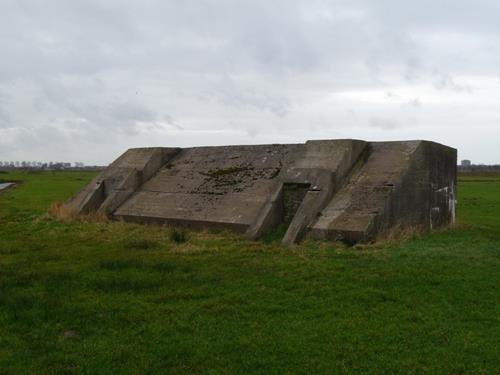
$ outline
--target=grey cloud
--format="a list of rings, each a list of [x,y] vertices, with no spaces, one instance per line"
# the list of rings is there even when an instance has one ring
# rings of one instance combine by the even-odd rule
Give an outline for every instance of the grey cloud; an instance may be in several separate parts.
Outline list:
[[[379,129],[384,130],[393,130],[399,127],[398,123],[395,120],[386,118],[370,118],[369,123],[370,127]]]
[[[184,130],[184,128],[175,121],[169,114],[165,114],[163,117],[164,121],[171,126],[178,130]]]
[[[419,98],[415,98],[411,100],[410,100],[408,104],[412,107],[416,108],[420,108],[422,107],[422,103],[420,99]]]
[[[5,0],[0,3],[0,42],[2,49],[0,84],[5,96],[0,101],[0,157],[7,158],[16,152],[6,146],[7,124],[24,136],[15,136],[17,149],[30,149],[33,143],[27,133],[36,134],[46,143],[45,149],[64,150],[54,142],[69,142],[85,157],[88,144],[97,144],[118,151],[127,147],[158,142],[171,145],[202,144],[209,142],[246,142],[248,137],[257,142],[297,141],[316,137],[309,129],[320,119],[326,134],[378,136],[380,130],[398,129],[398,137],[440,137],[454,129],[456,146],[467,143],[467,125],[457,131],[455,117],[464,118],[458,113],[450,114],[434,97],[445,99],[452,95],[475,96],[487,91],[475,77],[498,77],[498,50],[495,46],[500,44],[499,1],[489,0],[476,2],[455,0],[407,2],[392,0],[274,0],[187,0],[183,1],[59,0],[44,2],[33,0]],[[415,133],[409,119],[418,107],[429,133]],[[388,94],[382,104],[369,96],[372,91]],[[356,116],[346,114],[343,108],[355,108]],[[479,118],[494,127],[496,119]],[[349,99],[340,99],[336,94],[349,93]],[[430,100],[425,96],[429,90],[436,90]],[[447,125],[438,120],[444,117],[454,124]],[[485,94],[485,101],[499,92]],[[365,134],[367,122],[373,133]],[[43,148],[31,148],[38,153],[45,152]]]
[[[88,80],[84,83],[78,82],[69,82],[63,79],[56,80],[42,80],[38,82],[43,94],[39,98],[39,109],[43,112],[43,106],[51,107],[54,111],[67,114],[70,118],[77,118],[83,120],[78,123],[91,133],[99,132],[104,130],[134,134],[137,122],[153,122],[158,120],[158,115],[151,110],[140,100],[130,95],[121,97],[120,93],[110,96],[106,95],[107,85],[97,79]]]
[[[439,89],[447,89],[452,90],[458,92],[463,92],[472,93],[473,91],[472,86],[465,84],[457,84],[454,79],[454,78],[449,75],[445,74],[438,73],[435,81],[434,82],[434,86]]]
[[[268,111],[280,117],[286,116],[290,108],[290,104],[287,98],[283,96],[274,96],[270,95],[265,92],[259,92],[254,88],[236,88],[231,84],[229,85],[224,85],[215,89],[207,94],[207,97],[218,101],[225,105],[238,108],[250,108],[262,111]]]
[[[248,136],[252,137],[252,138],[256,137],[259,133],[259,131],[258,130],[253,128],[249,128],[247,131]]]
[[[0,128],[4,128],[8,126],[11,122],[11,120],[7,112],[7,102],[6,95],[1,92],[0,93]]]

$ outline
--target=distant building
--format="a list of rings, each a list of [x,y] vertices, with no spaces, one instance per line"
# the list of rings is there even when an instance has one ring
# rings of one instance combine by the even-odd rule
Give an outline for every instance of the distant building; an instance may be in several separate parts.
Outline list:
[[[472,163],[471,164],[471,160],[468,160],[466,159],[461,161],[461,166],[464,167],[470,167]]]

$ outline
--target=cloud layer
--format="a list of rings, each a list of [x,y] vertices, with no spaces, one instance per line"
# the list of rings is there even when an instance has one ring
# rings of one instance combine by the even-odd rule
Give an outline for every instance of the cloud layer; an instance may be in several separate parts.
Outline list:
[[[209,0],[161,1],[75,0],[69,1],[5,0],[0,3],[0,160],[80,161],[102,164],[108,163],[129,147],[162,145],[173,146],[296,142],[324,138],[359,138],[372,140],[429,139],[457,147],[460,156],[477,162],[500,163],[500,111],[497,106],[500,96],[500,3],[496,1],[422,1],[410,3],[393,0],[370,1],[274,0]]]

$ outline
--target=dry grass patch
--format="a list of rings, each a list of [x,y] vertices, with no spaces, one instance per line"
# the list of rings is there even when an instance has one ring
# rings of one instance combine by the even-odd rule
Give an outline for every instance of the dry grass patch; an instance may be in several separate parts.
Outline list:
[[[59,221],[66,222],[95,222],[100,223],[109,222],[109,218],[103,213],[92,211],[86,214],[77,214],[71,206],[66,203],[57,201],[51,204],[47,213],[48,217]]]

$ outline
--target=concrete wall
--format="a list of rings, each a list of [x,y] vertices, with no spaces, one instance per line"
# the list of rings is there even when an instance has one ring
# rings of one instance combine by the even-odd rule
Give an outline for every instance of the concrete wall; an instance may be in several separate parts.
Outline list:
[[[370,240],[377,236],[382,236],[392,230],[405,230],[410,229],[427,230],[454,223],[455,212],[456,184],[456,150],[436,143],[424,141],[408,141],[404,142],[371,142],[366,159],[351,173],[344,188],[335,195],[311,229],[314,236],[325,239],[340,240],[350,243]]]

